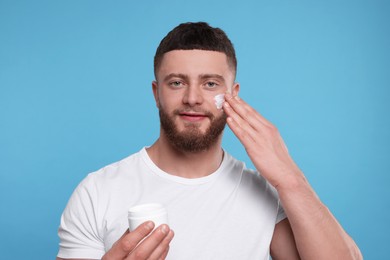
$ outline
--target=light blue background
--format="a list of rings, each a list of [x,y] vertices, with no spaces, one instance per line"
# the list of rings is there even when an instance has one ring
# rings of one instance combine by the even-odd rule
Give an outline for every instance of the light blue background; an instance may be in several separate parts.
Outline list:
[[[74,188],[88,173],[137,151],[143,146],[152,144],[158,135],[159,121],[151,91],[152,61],[156,47],[163,36],[180,22],[203,20],[226,31],[235,45],[239,61],[238,80],[241,84],[241,96],[278,127],[286,142],[292,155],[322,199],[360,247],[366,259],[388,259],[390,207],[389,197],[390,135],[389,97],[390,77],[390,1],[281,1],[205,1],[86,1],[0,1],[0,221],[1,225],[0,254],[2,259],[54,259],[58,246],[57,229],[61,214]],[[224,147],[237,157],[251,165],[242,147],[229,130],[225,133]]]

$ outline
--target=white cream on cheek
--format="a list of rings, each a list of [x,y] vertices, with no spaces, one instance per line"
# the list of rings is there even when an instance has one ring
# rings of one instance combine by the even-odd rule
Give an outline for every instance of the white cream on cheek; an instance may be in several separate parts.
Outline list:
[[[226,100],[224,98],[225,94],[219,94],[215,96],[214,97],[215,104],[217,109],[222,109],[223,102]]]

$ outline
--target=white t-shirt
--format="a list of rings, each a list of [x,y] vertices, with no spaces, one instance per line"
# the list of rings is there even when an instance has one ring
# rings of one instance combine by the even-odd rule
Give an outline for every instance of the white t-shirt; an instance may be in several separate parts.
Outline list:
[[[192,179],[173,176],[156,167],[143,147],[141,151],[89,175],[81,182],[72,195],[63,213],[59,229],[60,245],[58,256],[64,258],[81,258],[100,259],[112,246],[128,228],[127,211],[130,207],[145,203],[162,203],[168,211],[169,226],[175,231],[175,236],[170,245],[170,249],[167,259],[179,260],[186,259],[269,259],[269,248],[275,225],[286,217],[275,190],[263,177],[251,170],[245,169],[245,165],[225,152],[223,161],[217,171],[205,177]]]

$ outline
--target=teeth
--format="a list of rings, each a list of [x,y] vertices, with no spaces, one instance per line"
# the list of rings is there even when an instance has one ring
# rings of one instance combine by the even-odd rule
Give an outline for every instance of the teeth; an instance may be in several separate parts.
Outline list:
[[[222,94],[219,94],[214,97],[216,107],[218,108],[216,109],[221,109],[222,107],[223,102],[225,101],[224,96],[226,95]]]

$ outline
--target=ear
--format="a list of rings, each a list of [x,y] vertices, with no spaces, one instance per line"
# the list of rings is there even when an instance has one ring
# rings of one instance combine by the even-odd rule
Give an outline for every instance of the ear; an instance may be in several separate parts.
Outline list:
[[[240,88],[240,84],[239,83],[235,83],[232,88],[232,96],[237,96],[239,92]]]
[[[158,91],[158,85],[157,81],[152,81],[152,89],[153,93],[157,108],[161,107],[160,106]]]

